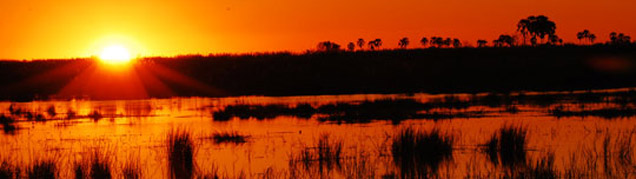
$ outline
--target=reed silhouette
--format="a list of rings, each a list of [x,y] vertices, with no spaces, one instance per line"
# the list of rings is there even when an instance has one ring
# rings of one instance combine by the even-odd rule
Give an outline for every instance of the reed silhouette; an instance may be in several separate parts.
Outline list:
[[[503,176],[503,178],[533,178],[552,179],[563,178],[562,173],[557,170],[554,164],[554,153],[549,153],[545,156],[544,156],[534,163],[528,164],[525,167],[518,169],[506,171]]]
[[[34,179],[54,179],[58,177],[59,173],[55,162],[51,160],[39,160],[34,163],[28,168],[26,170],[27,178]]]
[[[90,178],[97,179],[108,179],[112,178],[112,171],[110,164],[111,162],[104,156],[98,152],[96,152],[93,157],[90,163],[90,172],[89,174]]]
[[[401,178],[429,178],[437,176],[437,171],[442,163],[451,160],[453,156],[453,143],[454,139],[450,136],[446,136],[436,129],[426,132],[416,131],[410,128],[406,128],[401,131],[394,137],[391,149],[394,163],[400,168],[401,174]]]
[[[338,168],[342,167],[342,161],[344,157],[343,149],[344,145],[343,141],[338,139],[333,139],[329,134],[325,133],[326,134],[321,134],[315,143],[316,146],[312,147],[305,147],[297,153],[291,153],[290,158],[289,164],[290,168],[302,168],[306,172],[313,174],[317,174],[321,176],[327,175],[331,171]]]
[[[3,160],[0,164],[0,178],[6,179],[21,178],[21,169],[11,165],[5,160]]]
[[[194,175],[194,154],[196,147],[194,144],[192,136],[189,131],[185,130],[177,129],[178,130],[173,130],[168,133],[166,142],[167,146],[166,151],[168,156],[169,178],[192,178]]]
[[[505,126],[498,130],[485,145],[485,152],[488,156],[491,162],[496,165],[500,164],[513,169],[521,166],[525,166],[526,162],[527,142],[527,129],[522,127]]]

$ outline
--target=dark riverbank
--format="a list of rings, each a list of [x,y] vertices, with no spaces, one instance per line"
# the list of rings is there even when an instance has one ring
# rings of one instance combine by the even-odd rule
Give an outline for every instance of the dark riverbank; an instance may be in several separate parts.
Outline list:
[[[590,46],[554,46],[550,47],[478,48],[427,49],[348,52],[295,54],[283,53],[248,55],[184,56],[170,58],[155,57],[138,60],[133,68],[149,97],[194,96],[217,96],[268,95],[272,96],[369,93],[459,93],[525,91],[561,91],[612,88],[631,87],[636,86],[636,47]],[[52,96],[63,98],[71,96],[81,96],[96,99],[89,94],[59,94],[72,81],[96,66],[97,61],[90,59],[70,60],[20,61],[0,61],[0,99],[6,100],[26,101],[36,99],[47,99]],[[168,90],[157,90],[157,82],[164,85]],[[123,87],[105,85],[106,88],[118,89]]]

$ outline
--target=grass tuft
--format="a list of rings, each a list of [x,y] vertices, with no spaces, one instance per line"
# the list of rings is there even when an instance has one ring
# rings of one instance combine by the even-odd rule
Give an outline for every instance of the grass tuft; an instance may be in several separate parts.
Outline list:
[[[526,160],[527,144],[527,129],[522,127],[506,126],[498,130],[485,145],[485,151],[491,161],[496,165],[500,163],[505,166],[512,167],[525,164]]]
[[[170,177],[175,178],[192,178],[194,170],[194,155],[195,147],[192,136],[189,132],[182,130],[174,130],[169,132],[167,138],[167,153],[168,157],[169,173]]]
[[[28,178],[39,179],[53,179],[57,177],[58,175],[57,167],[54,161],[50,160],[39,160],[41,161],[37,161],[33,164],[27,169],[27,174]]]
[[[430,177],[434,176],[442,163],[451,159],[453,154],[453,137],[443,135],[439,130],[435,129],[428,132],[422,132],[416,131],[410,128],[406,128],[400,132],[393,140],[391,152],[393,156],[394,162],[401,170],[403,177],[411,178]]]

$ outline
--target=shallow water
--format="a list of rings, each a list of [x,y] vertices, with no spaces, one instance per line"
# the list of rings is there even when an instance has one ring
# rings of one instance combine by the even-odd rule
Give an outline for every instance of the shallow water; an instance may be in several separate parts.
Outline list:
[[[453,137],[452,158],[443,161],[431,176],[448,177],[497,177],[523,167],[512,168],[491,162],[484,150],[484,145],[503,126],[518,126],[527,129],[527,157],[521,166],[529,166],[548,156],[554,156],[553,168],[562,178],[568,172],[580,172],[577,176],[592,177],[636,177],[636,162],[620,160],[618,142],[627,138],[630,156],[635,156],[633,144],[636,140],[632,135],[636,129],[635,117],[623,111],[618,117],[593,113],[557,113],[555,109],[575,111],[591,111],[597,109],[634,109],[633,101],[623,102],[618,101],[633,95],[625,90],[570,93],[524,93],[524,100],[510,100],[492,103],[476,102],[488,94],[472,95],[465,94],[445,95],[416,94],[412,95],[354,95],[275,97],[187,98],[111,101],[42,101],[22,103],[2,102],[0,106],[5,116],[13,116],[17,122],[10,123],[16,130],[8,130],[8,126],[3,126],[4,132],[0,134],[0,158],[15,166],[26,166],[35,161],[45,159],[54,159],[62,178],[74,176],[72,169],[75,162],[86,160],[96,150],[107,158],[115,176],[121,175],[123,165],[130,161],[139,164],[143,178],[168,178],[169,173],[166,138],[170,131],[181,130],[193,134],[195,174],[218,173],[221,177],[238,178],[258,178],[263,177],[286,178],[374,178],[406,176],[404,168],[393,161],[392,146],[393,140],[400,131],[407,128],[423,131],[439,130],[442,134]],[[420,112],[429,114],[432,110],[452,117],[419,119],[383,119],[366,121],[361,123],[320,119],[333,114],[316,113],[307,118],[291,115],[276,115],[265,119],[232,117],[229,121],[213,120],[213,113],[224,110],[227,106],[279,104],[291,108],[300,104],[309,104],[314,108],[331,104],[359,104],[365,101],[375,101],[383,99],[408,99],[423,103],[446,101],[447,107],[435,107]],[[318,161],[303,162],[295,160],[305,149],[314,150],[321,135],[329,135],[331,140],[343,142],[342,157],[337,159],[335,166],[325,167]],[[249,136],[246,143],[216,143],[210,137],[216,132],[233,132]],[[602,96],[589,100],[577,98],[577,94],[589,94]],[[450,100],[470,103],[465,107],[452,107],[465,103],[451,103]],[[462,116],[456,114],[472,112],[480,115]],[[35,115],[40,114],[42,118],[24,116],[26,112]],[[605,138],[610,138],[608,145],[604,147]],[[15,114],[17,109],[21,110],[22,114]],[[56,114],[49,112],[52,106]]]

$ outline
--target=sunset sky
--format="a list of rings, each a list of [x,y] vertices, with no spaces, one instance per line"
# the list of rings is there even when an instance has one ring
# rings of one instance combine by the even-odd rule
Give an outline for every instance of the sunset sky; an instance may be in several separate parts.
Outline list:
[[[510,34],[515,32],[517,21],[530,15],[544,14],[557,23],[557,34],[567,42],[576,42],[575,33],[586,28],[598,36],[598,41],[606,41],[611,30],[636,35],[635,13],[636,1],[632,0],[436,0],[405,0],[397,1],[383,0],[347,1],[325,0],[122,0],[97,1],[77,0],[3,0],[0,4],[0,59],[26,59],[84,57],[96,55],[104,48],[111,45],[125,46],[134,56],[169,56],[181,54],[235,53],[279,51],[289,51],[298,52],[314,48],[319,41],[331,40],[343,45],[358,38],[372,39],[381,38],[385,41],[383,48],[395,48],[400,37],[410,37],[413,48],[422,36],[451,36],[472,44],[479,38],[490,41],[503,33]]]

